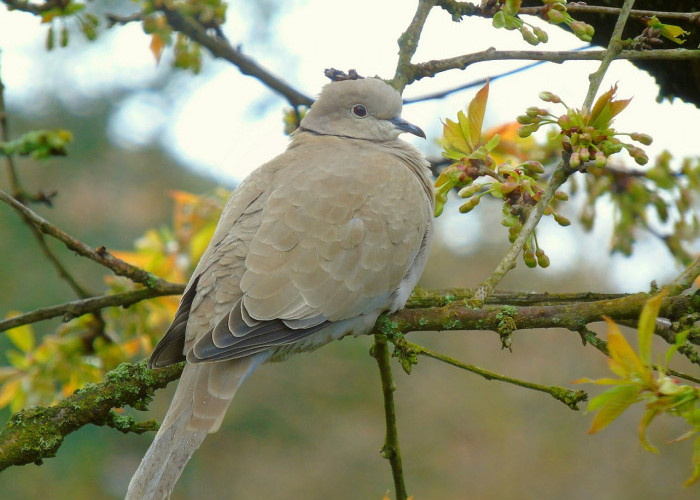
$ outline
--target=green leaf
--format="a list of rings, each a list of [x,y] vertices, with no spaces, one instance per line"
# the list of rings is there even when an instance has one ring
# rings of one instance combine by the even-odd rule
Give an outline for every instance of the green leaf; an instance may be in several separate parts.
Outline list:
[[[658,449],[649,442],[646,437],[646,430],[649,425],[658,414],[658,411],[654,410],[647,410],[644,414],[639,424],[638,429],[639,438],[643,446],[646,450],[654,453],[658,453]]]
[[[694,440],[693,451],[693,456],[692,460],[693,466],[693,473],[691,477],[684,482],[684,486],[689,486],[693,484],[700,479],[700,435]]]
[[[640,386],[633,384],[628,384],[611,388],[592,399],[588,406],[589,411],[598,409],[588,433],[594,433],[598,432],[606,427],[628,408],[632,404],[640,400]]]
[[[661,292],[646,302],[640,315],[638,326],[638,345],[640,357],[643,363],[646,365],[651,365],[651,356],[652,340],[656,326],[656,321],[662,301],[666,294],[665,292]]]

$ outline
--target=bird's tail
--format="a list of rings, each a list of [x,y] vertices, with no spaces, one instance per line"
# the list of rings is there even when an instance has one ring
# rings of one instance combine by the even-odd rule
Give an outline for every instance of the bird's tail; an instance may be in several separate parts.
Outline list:
[[[169,498],[174,486],[186,464],[208,434],[218,430],[228,407],[237,390],[246,377],[266,359],[267,355],[250,357],[223,362],[202,364],[187,364],[184,370],[169,409],[155,438],[131,480],[125,500],[163,500]]]

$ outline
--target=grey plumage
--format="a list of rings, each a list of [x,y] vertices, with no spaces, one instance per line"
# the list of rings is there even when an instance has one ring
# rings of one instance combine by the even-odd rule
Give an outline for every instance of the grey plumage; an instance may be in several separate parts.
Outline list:
[[[368,334],[380,313],[402,308],[424,268],[432,238],[433,193],[424,155],[397,136],[405,131],[424,136],[418,128],[400,118],[401,99],[398,93],[378,78],[329,83],[295,132],[286,151],[248,176],[230,196],[210,244],[193,273],[171,327],[156,348],[149,363],[153,368],[188,360],[165,420],[130,484],[126,500],[167,499],[184,466],[207,434],[217,431],[229,404],[244,379],[263,362],[280,360],[293,353],[312,350],[342,336]]]

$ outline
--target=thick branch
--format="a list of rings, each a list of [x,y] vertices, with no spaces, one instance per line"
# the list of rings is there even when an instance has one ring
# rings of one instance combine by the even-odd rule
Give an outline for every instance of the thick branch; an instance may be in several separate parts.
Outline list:
[[[156,370],[147,370],[145,361],[134,365],[125,363],[108,373],[103,382],[85,387],[54,406],[48,407],[36,407],[21,411],[11,417],[0,433],[0,472],[11,465],[22,465],[32,463],[40,463],[42,459],[55,456],[65,437],[87,424],[116,426],[123,431],[132,430],[141,431],[143,426],[135,425],[129,419],[119,418],[111,409],[128,405],[143,410],[156,390],[165,387],[169,382],[178,378],[182,370],[182,364]],[[151,424],[145,428],[154,428]]]

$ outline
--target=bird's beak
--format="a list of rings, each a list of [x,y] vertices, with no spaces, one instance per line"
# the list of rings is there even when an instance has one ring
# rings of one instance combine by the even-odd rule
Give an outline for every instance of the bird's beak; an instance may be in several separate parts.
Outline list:
[[[401,131],[410,133],[419,137],[426,138],[426,136],[422,129],[408,122],[399,116],[391,119],[390,121],[395,127],[397,129]]]

